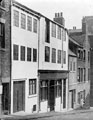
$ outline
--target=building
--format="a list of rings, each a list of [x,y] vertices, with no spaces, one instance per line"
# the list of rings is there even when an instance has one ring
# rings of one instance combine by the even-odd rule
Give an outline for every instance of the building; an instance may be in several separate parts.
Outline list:
[[[86,38],[90,43],[90,49],[88,54],[89,58],[88,56],[90,63],[90,72],[89,70],[90,76],[90,107],[93,107],[93,16],[86,16],[82,19],[83,33],[86,34]]]
[[[8,12],[7,12],[9,8],[8,7],[6,3],[2,0],[0,2],[0,114],[7,113],[9,113],[10,107],[10,86],[9,88],[10,84],[10,45],[8,40],[10,37],[10,31],[8,31],[9,25],[7,19],[9,18],[8,16],[6,20],[5,16],[9,15],[8,14]],[[7,33],[5,38],[5,32]]]
[[[2,66],[3,64],[2,71],[2,81],[4,81],[3,86],[5,86],[3,91],[3,99],[2,103],[3,103],[5,107],[2,111],[7,111],[11,113],[22,111],[29,113],[44,112],[53,111],[51,110],[58,111],[62,111],[67,110],[68,102],[68,34],[67,30],[64,25],[64,19],[62,15],[62,13],[56,13],[53,21],[39,13],[13,0],[2,0],[5,5],[6,11],[3,15],[6,21],[5,23],[5,27],[4,36],[5,38],[2,44],[2,48],[4,48],[4,52],[2,55]]]
[[[82,28],[81,30],[73,29],[74,30],[70,30],[69,33],[70,37],[69,44],[69,48],[75,55],[76,53],[77,59],[77,68],[76,68],[77,70],[75,72],[77,71],[77,73],[71,72],[69,73],[70,77],[69,78],[69,83],[71,80],[71,85],[69,85],[69,89],[71,89],[70,86],[76,90],[74,94],[75,94],[75,97],[72,96],[72,108],[76,109],[82,106],[81,105],[82,98],[84,103],[83,107],[85,108],[89,108],[89,104],[90,90],[90,79],[89,75],[90,65],[90,57],[89,59],[90,46],[89,42],[86,38],[86,34],[84,34]],[[76,79],[73,78],[73,76],[76,76]],[[72,63],[71,64],[69,60],[69,65],[73,64]],[[75,105],[74,107],[73,102],[73,100]],[[70,68],[71,70],[71,65]],[[75,75],[70,75],[73,74]],[[71,79],[72,77],[72,81]],[[73,82],[74,80],[74,84]],[[75,61],[75,58],[74,59]],[[72,94],[73,96],[73,93]]]
[[[39,52],[39,71],[38,69],[39,75],[39,80],[40,84],[39,89],[39,105],[40,112],[46,111],[45,112],[54,110],[55,111],[62,111],[67,110],[68,102],[68,34],[66,29],[65,28],[64,23],[64,19],[62,15],[62,13],[56,13],[55,16],[54,21],[52,21],[47,18],[43,16],[41,17],[40,22],[40,33]]]

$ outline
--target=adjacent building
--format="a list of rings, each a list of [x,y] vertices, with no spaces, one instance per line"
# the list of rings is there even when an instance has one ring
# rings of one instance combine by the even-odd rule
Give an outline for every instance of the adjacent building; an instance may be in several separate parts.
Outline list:
[[[77,60],[76,60],[75,56],[71,62],[70,61],[69,59],[69,71],[70,69],[69,78],[69,89],[71,92],[70,91],[69,97],[71,96],[70,94],[72,94],[72,96],[70,108],[71,108],[71,104],[73,109],[74,108],[76,109],[80,107],[81,107],[82,101],[83,99],[83,107],[85,108],[89,108],[89,104],[90,90],[90,54],[89,56],[90,50],[90,46],[89,42],[86,38],[86,34],[84,34],[82,30],[84,28],[80,29],[76,29],[75,26],[73,30],[69,30],[69,34],[70,38],[69,43],[69,48],[75,55],[76,53]],[[77,61],[76,64],[76,69],[77,70],[73,71],[75,67],[75,63],[72,63],[73,61]],[[72,92],[72,87],[75,90],[73,91]],[[71,56],[70,59],[72,59]],[[75,78],[76,76],[76,80]]]

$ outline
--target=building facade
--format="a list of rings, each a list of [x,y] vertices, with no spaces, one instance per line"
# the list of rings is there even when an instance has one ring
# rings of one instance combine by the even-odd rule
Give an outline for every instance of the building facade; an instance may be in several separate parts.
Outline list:
[[[76,108],[82,107],[82,100],[83,102],[83,107],[85,108],[89,108],[89,104],[90,90],[90,72],[89,74],[90,66],[90,58],[89,53],[90,47],[89,42],[86,38],[86,36],[87,35],[83,34],[82,30],[78,30],[74,29],[74,30],[71,31],[71,29],[69,34],[71,38],[71,39],[69,43],[69,46],[72,51],[76,54],[77,58],[77,72],[76,81],[74,81],[75,83],[74,85],[71,81],[71,83],[74,87],[76,90],[76,96],[74,100],[75,105],[76,106],[72,108],[78,109]],[[72,42],[72,38],[74,41],[76,42]],[[77,42],[78,44],[75,43]]]
[[[16,112],[23,111],[29,113],[42,112],[46,112],[54,110],[55,111],[63,111],[67,110],[68,106],[68,34],[67,30],[64,25],[64,19],[62,15],[62,13],[56,13],[54,21],[51,20],[47,18],[41,14],[32,10],[21,4],[13,0],[3,0],[6,10],[5,15],[3,12],[3,16],[5,19],[5,29],[4,33],[5,38],[2,42],[2,48],[4,48],[4,50],[2,56],[2,67],[3,65],[2,74],[3,91],[3,97],[2,101],[3,105],[3,110],[10,112],[11,114]]]
[[[40,112],[46,111],[45,112],[54,110],[55,111],[62,111],[67,110],[68,98],[68,35],[67,31],[63,25],[63,22],[62,22],[63,18],[62,13],[57,13],[56,12],[54,21],[52,21],[42,16],[42,18],[40,20],[40,34],[39,51],[39,71],[38,69],[39,75],[39,82],[40,80],[39,87],[40,88],[39,95],[39,105]],[[61,25],[58,21],[56,21],[57,19],[61,21],[62,23]]]

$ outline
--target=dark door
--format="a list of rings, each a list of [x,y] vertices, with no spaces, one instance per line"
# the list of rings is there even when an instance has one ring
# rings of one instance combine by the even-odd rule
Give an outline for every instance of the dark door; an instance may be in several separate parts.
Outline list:
[[[20,111],[24,111],[25,109],[25,81],[15,81],[14,84],[13,99],[13,111],[15,112]]]
[[[55,94],[54,90],[55,92],[54,85],[54,81],[52,79],[50,82],[50,111],[53,111],[54,110],[55,102],[55,95],[54,92]]]
[[[3,83],[3,88],[2,101],[2,109],[4,113],[4,114],[8,114],[9,110],[9,83]]]

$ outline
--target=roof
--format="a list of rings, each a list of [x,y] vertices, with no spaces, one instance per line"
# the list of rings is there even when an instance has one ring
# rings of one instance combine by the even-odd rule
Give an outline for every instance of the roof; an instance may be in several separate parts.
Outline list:
[[[21,9],[26,9],[27,10],[33,14],[34,12],[34,15],[40,18],[41,16],[45,18],[46,18],[52,22],[58,25],[68,32],[68,30],[62,25],[48,18],[42,14],[33,10],[28,7],[27,7],[24,5],[20,3],[15,0],[12,0],[13,5],[16,5],[16,7],[20,7],[19,6],[23,8]]]
[[[80,34],[82,35],[71,35],[72,40],[73,39],[82,46],[83,46],[83,44],[85,40],[85,34]]]
[[[69,48],[69,56],[77,57],[75,53],[73,53]]]
[[[80,44],[71,37],[69,35],[69,40],[76,45],[80,47],[82,47]]]

